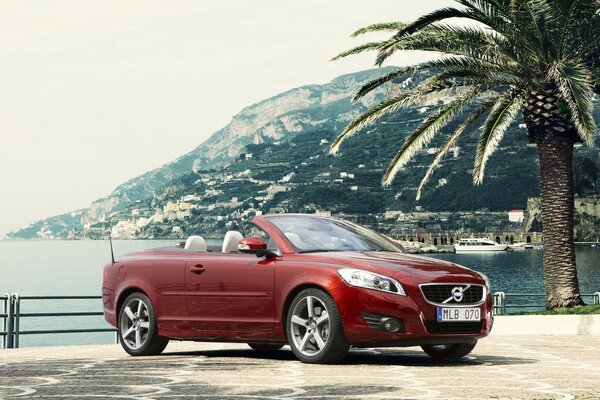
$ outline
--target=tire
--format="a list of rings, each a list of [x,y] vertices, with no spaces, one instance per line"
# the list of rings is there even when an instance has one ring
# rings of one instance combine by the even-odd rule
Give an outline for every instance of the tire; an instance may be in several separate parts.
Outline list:
[[[286,323],[286,331],[289,344],[296,357],[303,362],[325,364],[336,363],[345,357],[350,347],[346,339],[340,314],[335,301],[323,290],[310,288],[302,291],[293,299],[287,312]]]
[[[424,351],[430,356],[435,359],[456,359],[461,358],[469,354],[473,350],[477,343],[477,340],[473,343],[459,343],[443,345],[427,345],[421,346]]]
[[[268,344],[262,343],[248,343],[249,347],[259,352],[263,352],[265,353],[277,351],[283,347],[283,345]]]
[[[167,338],[161,337],[158,334],[156,318],[151,302],[147,296],[140,292],[136,292],[129,295],[123,303],[119,312],[118,325],[119,338],[122,346],[127,353],[133,356],[143,356],[160,354],[166,347],[169,341]]]

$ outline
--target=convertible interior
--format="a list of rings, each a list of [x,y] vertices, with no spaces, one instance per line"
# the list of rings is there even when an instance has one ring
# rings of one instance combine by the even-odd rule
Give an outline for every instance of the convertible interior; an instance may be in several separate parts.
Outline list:
[[[186,241],[178,242],[176,246],[185,250],[197,252],[226,253],[224,254],[239,254],[238,246],[239,242],[245,237],[238,231],[227,231],[224,237],[222,245],[208,245],[206,241],[202,236],[196,235],[189,236]],[[297,234],[288,232],[284,233],[294,245],[297,245],[300,239]],[[267,241],[269,249],[277,249],[277,246],[273,240],[269,238]]]
[[[238,253],[238,244],[244,237],[239,231],[227,231],[224,237],[223,244],[220,246],[213,245],[211,246],[207,245],[206,240],[201,236],[195,235],[189,236],[185,242],[178,243],[178,246],[186,250],[201,252],[210,252],[233,253]]]

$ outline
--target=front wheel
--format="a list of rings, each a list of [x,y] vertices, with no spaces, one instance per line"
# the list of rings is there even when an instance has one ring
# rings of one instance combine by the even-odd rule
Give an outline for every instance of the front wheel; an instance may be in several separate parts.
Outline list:
[[[151,303],[148,297],[142,293],[136,292],[128,296],[123,303],[120,310],[118,328],[121,345],[128,354],[135,356],[156,355],[161,353],[167,345],[169,340],[158,335],[156,317]]]
[[[430,356],[435,359],[456,359],[461,358],[469,354],[473,350],[477,343],[477,340],[473,343],[460,343],[440,345],[425,345],[421,346],[424,351]]]
[[[294,298],[288,310],[286,321],[286,329],[288,340],[292,350],[299,360],[309,363],[335,363],[344,358],[350,348],[346,339],[340,315],[336,303],[328,294],[321,290],[310,288],[302,291]]]

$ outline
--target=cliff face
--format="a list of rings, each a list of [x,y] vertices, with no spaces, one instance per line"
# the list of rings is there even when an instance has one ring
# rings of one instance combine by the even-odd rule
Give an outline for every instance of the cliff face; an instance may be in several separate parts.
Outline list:
[[[364,104],[351,104],[350,99],[361,85],[367,81],[392,69],[391,67],[340,76],[329,83],[321,85],[309,85],[293,89],[245,108],[232,118],[231,122],[193,150],[170,163],[135,178],[120,185],[109,195],[90,204],[88,215],[90,219],[97,220],[108,214],[125,208],[135,201],[146,199],[153,196],[157,190],[172,180],[195,169],[208,169],[218,167],[230,162],[237,157],[244,146],[252,143],[273,142],[291,134],[295,134],[311,129],[331,129],[337,132],[345,127],[344,123],[364,108]]]
[[[575,236],[577,241],[589,241],[600,242],[600,195],[595,195],[578,198],[575,198]]]
[[[592,195],[584,197],[576,197],[574,202],[575,214],[574,218],[575,224],[574,233],[575,241],[594,242],[600,241],[600,195]],[[522,228],[527,232],[542,232],[541,215],[541,203],[540,198],[528,198],[527,213],[527,217]]]

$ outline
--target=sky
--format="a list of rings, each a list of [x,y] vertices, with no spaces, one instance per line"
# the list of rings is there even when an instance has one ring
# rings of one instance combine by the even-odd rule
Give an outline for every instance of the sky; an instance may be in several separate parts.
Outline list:
[[[33,1],[2,1],[0,5],[0,201],[0,236],[40,219],[86,207],[125,181],[171,161],[194,148],[223,126],[245,106],[301,85],[327,82],[339,75],[372,68],[373,55],[360,55],[333,63],[328,60],[339,52],[362,42],[348,37],[354,30],[371,23],[413,19],[426,12],[453,3],[448,0],[322,0],[284,1],[280,0],[98,1],[75,0]],[[425,60],[425,54],[408,53],[394,57],[389,64],[404,65]]]

